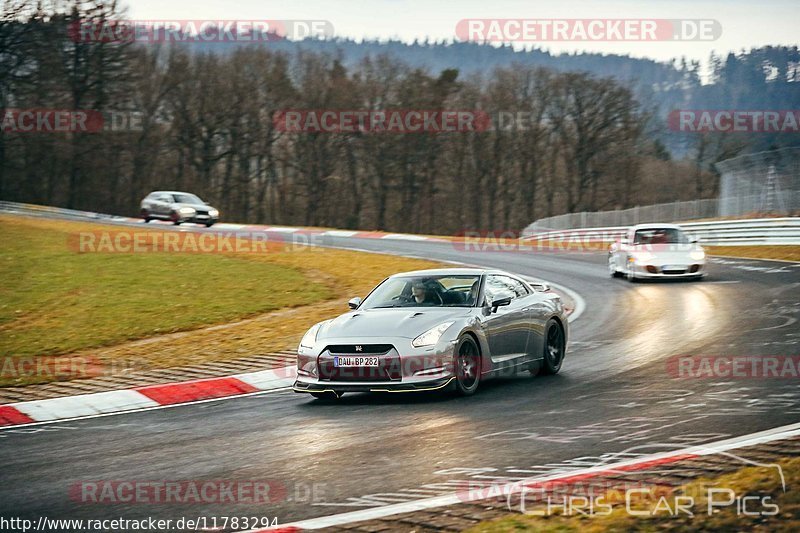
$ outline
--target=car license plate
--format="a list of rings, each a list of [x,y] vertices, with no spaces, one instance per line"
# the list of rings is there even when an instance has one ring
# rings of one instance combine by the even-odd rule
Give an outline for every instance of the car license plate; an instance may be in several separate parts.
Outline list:
[[[664,265],[661,270],[685,270],[686,268],[685,266],[677,265]]]
[[[359,356],[334,356],[334,367],[379,367],[379,357]]]

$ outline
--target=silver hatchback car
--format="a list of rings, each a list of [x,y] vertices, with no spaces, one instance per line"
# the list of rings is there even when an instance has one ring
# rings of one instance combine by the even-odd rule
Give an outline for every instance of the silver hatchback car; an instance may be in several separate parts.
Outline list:
[[[533,373],[555,374],[560,370],[566,350],[568,334],[568,321],[561,298],[545,285],[533,285],[509,272],[468,268],[453,268],[416,271],[393,275],[382,282],[363,300],[354,297],[349,304],[352,311],[310,327],[298,346],[296,392],[309,393],[319,398],[337,398],[345,392],[407,392],[453,388],[462,395],[473,394],[484,379],[529,370]]]
[[[142,200],[140,215],[146,223],[154,219],[171,221],[177,225],[187,221],[205,225],[210,227],[219,220],[219,211],[202,200],[194,194],[176,191],[154,191]]]

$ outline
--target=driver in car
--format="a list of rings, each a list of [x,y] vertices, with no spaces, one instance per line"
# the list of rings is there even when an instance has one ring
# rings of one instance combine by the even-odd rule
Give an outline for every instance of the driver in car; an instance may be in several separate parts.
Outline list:
[[[438,303],[431,290],[429,290],[423,282],[414,282],[412,286],[412,295],[409,301],[410,304],[423,306],[432,305],[437,305]]]

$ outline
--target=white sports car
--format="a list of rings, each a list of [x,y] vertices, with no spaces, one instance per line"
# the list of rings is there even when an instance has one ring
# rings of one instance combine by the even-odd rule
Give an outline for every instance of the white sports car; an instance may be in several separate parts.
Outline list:
[[[610,246],[608,258],[608,269],[612,277],[626,276],[629,281],[647,278],[682,278],[699,279],[705,276],[705,252],[695,239],[689,238],[679,226],[671,224],[641,224],[630,228],[625,235]]]

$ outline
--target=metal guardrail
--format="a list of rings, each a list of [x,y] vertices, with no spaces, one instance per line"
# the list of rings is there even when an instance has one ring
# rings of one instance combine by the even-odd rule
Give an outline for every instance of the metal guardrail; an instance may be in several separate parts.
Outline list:
[[[800,217],[786,217],[782,218],[752,219],[685,223],[680,225],[686,232],[699,239],[705,244],[712,245],[800,245]],[[584,228],[556,231],[529,231],[523,234],[523,239],[534,241],[612,242],[624,234],[629,226],[613,226],[609,227]]]
[[[679,225],[688,233],[700,239],[704,244],[713,245],[800,245],[800,217],[785,217],[781,218],[751,219],[684,223]],[[624,234],[629,226],[611,226],[605,227],[570,229],[558,231],[545,231],[527,230],[522,236],[523,240],[538,241],[565,241],[574,240],[580,242],[612,242]],[[132,219],[125,217],[46,206],[0,201],[0,211],[10,213],[52,213],[77,219],[96,219],[127,221]]]
[[[0,201],[0,212],[30,214],[43,214],[51,213],[66,217],[77,219],[95,219],[126,221],[130,218],[120,216],[55,207],[5,201]]]

